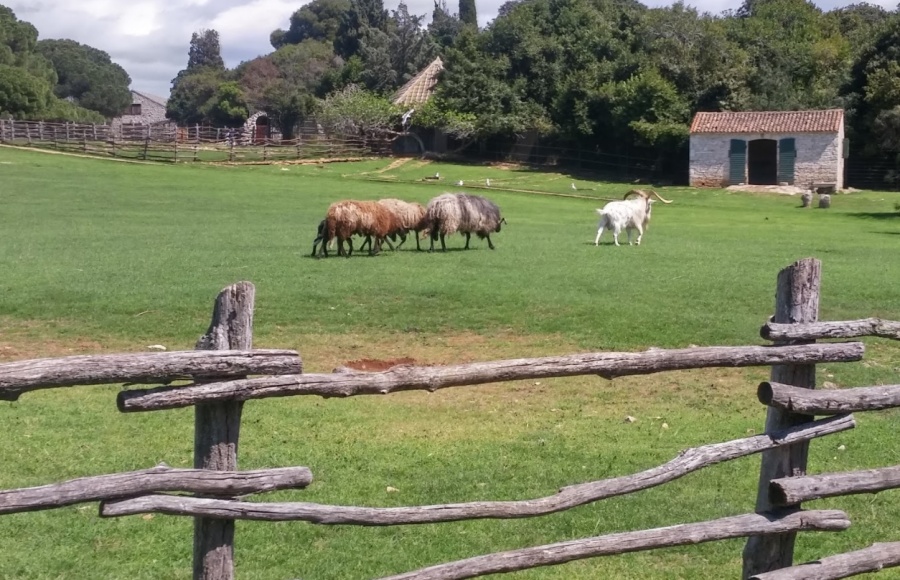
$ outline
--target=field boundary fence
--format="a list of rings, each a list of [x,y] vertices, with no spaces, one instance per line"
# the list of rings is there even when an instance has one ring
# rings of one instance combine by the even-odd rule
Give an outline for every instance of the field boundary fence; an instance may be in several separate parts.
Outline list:
[[[201,126],[178,127],[172,124],[146,125],[108,125],[9,120],[0,120],[0,143],[65,152],[133,160],[175,163],[196,162],[266,163],[311,160],[353,160],[390,154],[390,142],[386,140],[321,132],[300,132],[293,140],[245,134],[244,130]]]
[[[799,531],[844,531],[851,523],[843,510],[803,510],[802,501],[900,488],[900,466],[853,472],[807,475],[807,454],[810,440],[855,428],[853,413],[900,407],[900,384],[815,391],[816,364],[861,361],[865,350],[863,342],[845,340],[868,335],[900,340],[900,323],[876,319],[818,322],[821,263],[809,257],[786,267],[777,276],[775,313],[761,328],[761,336],[772,344],[656,349],[640,352],[604,352],[440,366],[398,366],[377,373],[340,368],[331,373],[305,373],[297,351],[251,348],[255,289],[249,281],[226,287],[215,299],[211,324],[192,351],[79,356],[0,363],[0,400],[13,401],[33,390],[87,385],[128,383],[115,402],[122,413],[195,407],[194,469],[177,469],[162,465],[143,470],[87,477],[41,486],[0,491],[0,515],[60,507],[85,502],[100,502],[100,517],[155,513],[194,518],[193,578],[221,580],[234,578],[234,520],[303,521],[325,525],[390,526],[478,519],[502,519],[540,516],[661,485],[708,466],[758,453],[762,454],[756,511],[702,522],[680,523],[668,527],[617,533],[493,553],[390,576],[391,580],[460,579],[558,564],[586,558],[745,537],[743,578],[765,580],[840,578],[900,565],[900,542],[888,542],[794,566],[793,545]],[[567,485],[551,496],[529,499],[383,508],[305,503],[247,501],[243,496],[282,489],[302,489],[312,482],[313,472],[304,466],[238,471],[237,451],[243,405],[253,399],[306,395],[328,398],[438,389],[517,380],[586,375],[608,378],[701,368],[771,366],[770,380],[758,384],[758,399],[768,409],[763,434],[687,449],[670,461],[634,474]],[[133,388],[134,382],[151,388]]]

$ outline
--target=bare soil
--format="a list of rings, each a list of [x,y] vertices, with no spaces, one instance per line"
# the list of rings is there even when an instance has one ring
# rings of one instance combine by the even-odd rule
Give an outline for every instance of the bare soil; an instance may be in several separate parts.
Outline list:
[[[405,365],[412,365],[416,363],[415,359],[406,357],[387,360],[371,359],[362,359],[346,362],[344,366],[360,371],[371,372],[379,372],[387,370],[396,366]]]

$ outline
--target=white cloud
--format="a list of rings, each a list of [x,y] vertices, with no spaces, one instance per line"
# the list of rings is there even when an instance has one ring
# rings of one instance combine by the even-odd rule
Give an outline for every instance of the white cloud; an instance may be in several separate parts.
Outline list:
[[[41,38],[68,38],[105,51],[130,74],[133,88],[165,96],[169,93],[171,80],[186,64],[191,33],[210,27],[219,31],[223,57],[229,67],[272,51],[269,41],[270,33],[277,28],[287,28],[291,14],[309,0],[181,0],[176,2],[153,0],[0,0],[14,11],[19,19],[31,22],[38,30]],[[687,4],[695,6],[701,12],[719,13],[726,9],[739,7],[741,0],[688,0]],[[479,22],[483,25],[492,20],[505,0],[477,0]],[[407,4],[410,14],[424,14],[429,21],[433,7],[433,0],[409,0]],[[857,0],[818,0],[816,4],[825,10],[852,3]],[[870,0],[888,9],[896,8],[896,0]],[[643,0],[648,6],[655,7],[671,4],[671,0]],[[386,9],[396,9],[398,0],[386,0]],[[448,0],[448,6],[455,11],[457,0]]]

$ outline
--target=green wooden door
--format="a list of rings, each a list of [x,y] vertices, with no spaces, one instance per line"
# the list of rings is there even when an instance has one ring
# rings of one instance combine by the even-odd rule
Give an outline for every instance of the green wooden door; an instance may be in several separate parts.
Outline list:
[[[734,185],[745,182],[745,176],[747,152],[747,145],[746,141],[739,139],[732,139],[730,142],[729,157],[729,184]]]
[[[793,184],[795,180],[795,163],[796,157],[795,138],[784,138],[779,141],[778,160],[778,183],[785,182],[789,184]]]

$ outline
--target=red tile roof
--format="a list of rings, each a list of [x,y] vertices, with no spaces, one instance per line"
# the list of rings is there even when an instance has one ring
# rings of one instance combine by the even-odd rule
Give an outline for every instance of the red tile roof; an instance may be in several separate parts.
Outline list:
[[[819,132],[838,132],[843,124],[843,109],[831,109],[827,110],[751,112],[697,112],[690,127],[690,133],[788,133]]]

